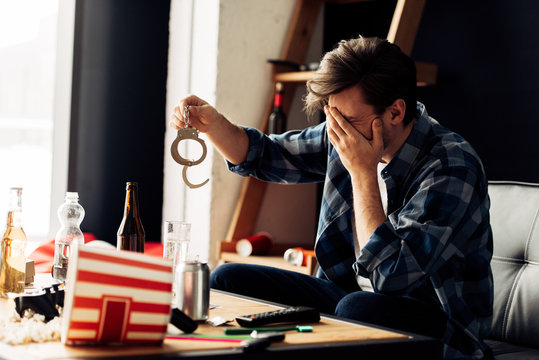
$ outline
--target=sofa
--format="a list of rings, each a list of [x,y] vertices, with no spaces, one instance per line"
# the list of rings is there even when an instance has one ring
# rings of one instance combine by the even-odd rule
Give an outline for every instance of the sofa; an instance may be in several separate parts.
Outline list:
[[[539,359],[539,184],[491,181],[489,185],[489,194],[491,201],[490,219],[493,233],[494,250],[493,252],[492,267],[494,282],[494,309],[492,331],[486,342],[492,349],[495,359],[499,360],[514,359]]]

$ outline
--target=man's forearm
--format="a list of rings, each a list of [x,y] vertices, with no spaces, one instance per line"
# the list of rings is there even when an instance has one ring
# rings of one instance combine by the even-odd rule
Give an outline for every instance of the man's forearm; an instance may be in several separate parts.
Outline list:
[[[365,246],[368,240],[377,227],[383,223],[386,219],[379,190],[377,174],[374,172],[354,177],[352,177],[352,182],[354,201],[354,211],[357,239],[355,239],[358,250]]]
[[[230,162],[233,164],[239,164],[245,160],[247,155],[249,144],[249,139],[243,128],[232,123],[226,119],[223,115],[218,115],[222,118],[210,131],[206,133],[209,139],[220,153]]]

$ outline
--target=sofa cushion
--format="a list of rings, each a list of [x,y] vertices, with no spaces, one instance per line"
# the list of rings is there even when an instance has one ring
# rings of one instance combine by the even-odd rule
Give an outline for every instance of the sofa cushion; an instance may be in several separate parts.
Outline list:
[[[494,311],[492,331],[490,337],[497,340],[510,342],[516,344],[538,348],[539,342],[537,337],[539,333],[539,185],[535,184],[508,182],[489,182],[489,193],[491,201],[490,220],[493,232],[494,252],[492,263],[492,268],[494,280]]]
[[[493,356],[497,360],[524,360],[539,359],[539,349],[535,349],[527,347],[516,345],[506,342],[489,339],[485,341],[492,351]]]

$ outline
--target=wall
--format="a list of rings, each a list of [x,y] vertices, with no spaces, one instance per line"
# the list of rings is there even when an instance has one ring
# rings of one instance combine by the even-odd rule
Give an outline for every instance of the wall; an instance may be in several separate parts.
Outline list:
[[[282,48],[295,6],[295,1],[251,1],[247,7],[243,0],[221,1],[219,48],[219,68],[217,82],[218,95],[217,102],[218,108],[240,124],[259,127],[268,97],[272,90],[270,78],[268,59],[278,59]],[[276,243],[292,243],[309,247],[314,246],[317,207],[316,184],[288,185],[268,184],[254,232],[262,231],[270,233]],[[216,227],[211,239],[216,241],[223,240],[229,225],[231,213],[236,204],[239,188],[236,192],[218,191],[212,198],[212,224]],[[295,99],[287,115],[288,129],[301,129],[308,125],[302,110],[301,96],[305,93],[305,86],[299,85],[296,90]],[[306,57],[306,62],[319,60],[321,54],[322,18],[320,15]],[[237,176],[231,173],[223,166],[221,161],[215,161],[213,176],[222,179],[224,187],[226,182],[237,183]],[[223,209],[231,209],[225,213],[230,216],[223,216]],[[218,249],[214,245],[213,252]]]
[[[258,127],[265,107],[265,102],[272,89],[270,81],[270,67],[265,60],[279,57],[295,2],[287,0],[270,1],[262,0],[245,1],[239,0],[196,0],[195,3],[191,37],[188,41],[201,47],[200,51],[193,51],[190,75],[181,76],[176,67],[190,68],[187,64],[169,60],[167,115],[171,111],[176,102],[188,93],[193,92],[208,101],[233,122],[243,125]],[[199,255],[203,258],[207,257],[212,265],[216,263],[218,242],[224,239],[238,196],[242,179],[228,171],[221,156],[212,149],[208,142],[210,156],[199,167],[200,173],[192,172],[193,179],[203,179],[210,176],[210,183],[202,188],[185,190],[184,186],[173,182],[179,167],[165,158],[165,199],[164,218],[182,218],[192,223],[193,231],[190,256]],[[185,12],[173,10],[177,7],[189,7],[190,1],[177,0],[172,2],[170,50],[178,55],[181,50],[177,46],[189,47],[180,44],[182,21],[175,21]],[[185,198],[185,210],[174,210],[171,199],[180,199]],[[167,129],[165,148],[167,152],[174,137],[173,130]],[[215,74],[214,79],[202,73]],[[188,85],[182,85],[181,81],[187,81]],[[203,10],[197,15],[197,8]],[[215,59],[215,64],[207,59]],[[171,182],[167,185],[168,178]]]
[[[539,35],[536,16],[539,12],[539,2],[523,0],[478,2],[459,0],[449,2],[427,1],[413,55],[417,59],[439,64],[439,80],[437,86],[421,89],[419,96],[425,103],[430,114],[442,123],[460,133],[470,141],[483,160],[488,178],[492,180],[511,180],[539,182],[539,169],[536,165],[539,154],[539,143],[536,138],[539,133],[539,68],[536,63],[539,56]]]
[[[539,169],[534,165],[539,155],[539,144],[536,140],[539,129],[539,80],[539,69],[536,62],[539,57],[539,34],[535,15],[539,12],[539,2],[523,0],[468,1],[464,0],[448,1],[427,0],[412,55],[415,60],[438,64],[438,80],[436,85],[419,89],[418,97],[427,107],[428,113],[444,125],[459,133],[469,140],[483,160],[487,176],[491,180],[509,180],[539,182]],[[326,7],[324,47],[328,51],[338,40],[362,34],[366,36],[386,36],[395,2],[391,0],[347,5],[331,5]]]
[[[177,102],[191,92],[211,103],[215,102],[219,5],[217,0],[176,0],[171,2],[169,52],[168,66],[166,120],[167,124]],[[200,256],[201,260],[208,260],[210,223],[209,213],[210,199],[212,192],[212,182],[200,188],[189,190],[182,181],[182,166],[172,160],[170,153],[170,146],[178,133],[167,125],[165,137],[163,220],[183,220],[191,223],[191,236],[190,257]],[[199,183],[211,176],[211,165],[213,161],[213,149],[210,142],[205,141],[209,153],[204,162],[189,169],[187,173],[192,183]],[[197,159],[201,156],[200,145],[191,141],[181,141],[179,151],[184,158]],[[200,134],[201,139],[205,140],[205,136]]]
[[[81,227],[83,231],[93,232],[98,238],[116,244],[116,234],[123,215],[126,181],[137,181],[140,186],[140,210],[147,241],[161,241],[163,135],[165,128],[165,95],[167,71],[169,0],[162,0],[149,2],[144,0],[78,0],[76,4],[76,23],[74,44],[72,109],[71,118],[68,191],[78,191],[81,203],[87,212]]]

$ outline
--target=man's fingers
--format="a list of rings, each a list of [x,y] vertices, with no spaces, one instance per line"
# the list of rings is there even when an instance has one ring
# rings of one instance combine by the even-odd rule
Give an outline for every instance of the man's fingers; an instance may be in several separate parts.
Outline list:
[[[342,117],[339,112],[335,109],[328,106],[326,106],[326,116],[328,128],[332,130],[336,138],[341,138],[345,135],[346,135],[344,130],[342,128],[339,121],[336,118],[336,116],[340,116]]]
[[[169,124],[170,127],[175,129],[178,130],[183,127],[179,126],[177,121],[170,121]]]
[[[336,124],[337,124],[339,128],[342,132],[342,134],[347,134],[349,135],[356,131],[355,130],[355,129],[350,123],[340,112],[337,108],[333,107],[329,107],[329,110]]]
[[[179,129],[185,127],[184,125],[184,121],[182,113],[178,111],[180,110],[176,106],[172,114],[171,115],[171,120],[169,124],[172,127],[176,129]]]
[[[330,142],[333,146],[337,148],[340,147],[340,139],[339,137],[332,128],[328,126],[327,129],[328,138]]]
[[[202,113],[200,111],[203,106],[191,105],[189,107],[190,116],[198,116]]]
[[[182,109],[182,113],[184,110],[186,105],[193,106],[200,106],[207,105],[207,103],[206,102],[195,95],[189,95],[181,101],[179,105]]]

